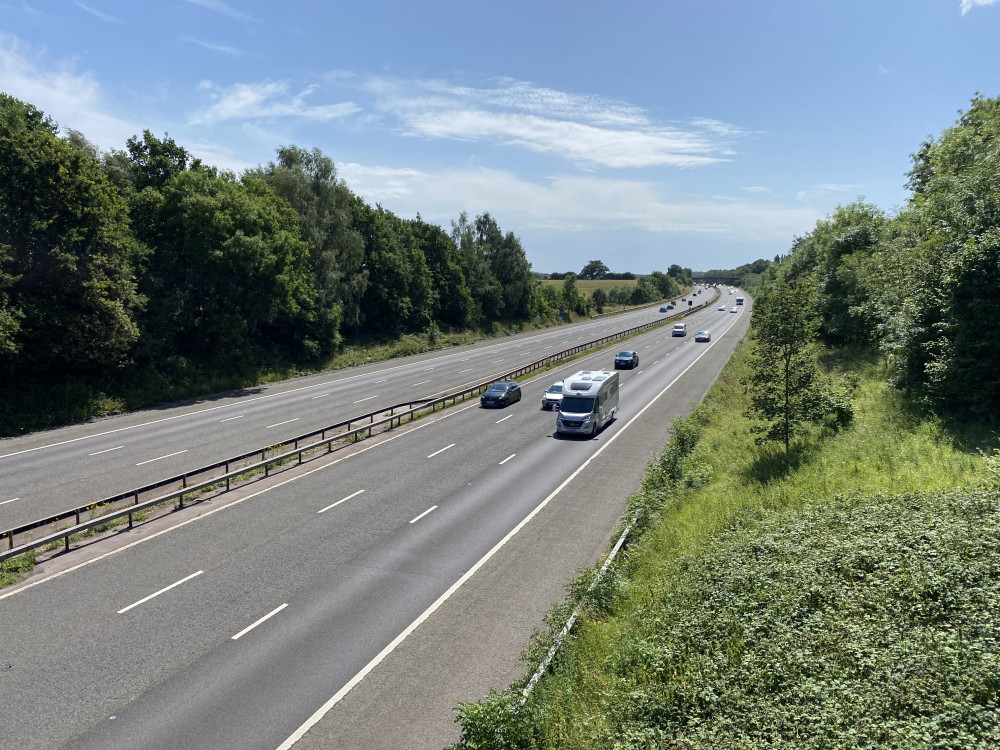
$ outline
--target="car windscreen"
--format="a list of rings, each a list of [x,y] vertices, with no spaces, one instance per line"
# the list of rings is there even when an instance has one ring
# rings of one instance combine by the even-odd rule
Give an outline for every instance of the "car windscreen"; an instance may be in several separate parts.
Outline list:
[[[553,385],[548,388],[546,392],[550,394],[558,394],[562,393],[562,386],[558,385]]]
[[[632,351],[623,351],[616,355],[620,358],[630,358],[634,355]]]
[[[492,394],[500,394],[505,393],[508,387],[507,384],[493,384],[488,388],[486,392]]]
[[[575,413],[579,414],[586,413],[592,413],[594,408],[594,399],[591,397],[572,396],[564,395],[560,409],[564,413]]]

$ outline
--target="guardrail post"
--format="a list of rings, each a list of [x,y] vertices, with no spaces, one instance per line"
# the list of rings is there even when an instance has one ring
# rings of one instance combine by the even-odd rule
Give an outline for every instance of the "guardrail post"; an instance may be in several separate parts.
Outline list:
[[[227,461],[225,465],[226,481],[226,487],[227,493],[230,489],[230,485],[229,468],[229,462]]]
[[[128,528],[131,529],[133,528],[133,517],[132,513],[128,513]]]
[[[185,474],[183,475],[182,476],[182,488],[186,488],[187,486],[187,475]]]
[[[80,525],[80,510],[78,507],[75,511],[75,519],[76,525]]]
[[[179,502],[179,508],[177,509],[183,509],[184,507],[184,493],[180,494],[178,498]]]

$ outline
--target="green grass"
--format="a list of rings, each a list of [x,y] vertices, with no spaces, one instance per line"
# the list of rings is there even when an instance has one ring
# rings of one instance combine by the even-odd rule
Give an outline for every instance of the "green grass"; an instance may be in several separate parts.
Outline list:
[[[35,567],[36,561],[36,554],[34,550],[29,551],[12,558],[0,562],[0,588],[6,587],[15,583],[21,578],[23,574],[29,572]]]
[[[715,748],[994,747],[1000,740],[1000,619],[994,615],[1000,605],[1000,461],[994,453],[996,436],[976,425],[959,434],[940,421],[915,415],[886,385],[882,365],[864,353],[831,351],[823,360],[831,375],[856,381],[854,424],[839,432],[816,427],[786,456],[781,448],[757,447],[742,414],[747,405],[740,381],[747,371],[742,350],[728,365],[702,407],[673,429],[678,436],[651,466],[630,506],[648,511],[636,537],[594,595],[581,596],[594,573],[586,570],[573,586],[584,616],[523,709],[514,710],[522,683],[460,708],[464,748]],[[526,652],[532,671],[552,636],[543,632]]]
[[[615,286],[635,287],[638,283],[638,279],[631,280],[577,280],[576,285],[577,290],[582,294],[590,296],[594,291],[599,288],[607,292]],[[564,281],[560,280],[542,279],[541,284],[552,286],[561,291],[563,287]]]

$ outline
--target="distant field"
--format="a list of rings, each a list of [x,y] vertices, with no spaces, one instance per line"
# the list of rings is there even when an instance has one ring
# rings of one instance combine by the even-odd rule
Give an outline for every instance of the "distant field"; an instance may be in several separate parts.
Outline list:
[[[637,285],[638,279],[633,280],[577,280],[576,285],[579,292],[590,296],[594,290],[600,288],[607,292],[612,288],[616,286],[624,286],[633,287]],[[558,280],[542,279],[541,284],[555,286],[557,290],[561,290],[563,285],[563,280]]]

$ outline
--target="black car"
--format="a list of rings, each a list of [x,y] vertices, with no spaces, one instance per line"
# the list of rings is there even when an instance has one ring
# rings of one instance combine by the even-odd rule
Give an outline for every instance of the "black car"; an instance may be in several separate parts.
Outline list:
[[[620,369],[627,368],[631,369],[637,367],[639,363],[639,357],[637,352],[629,350],[625,350],[616,355],[614,365],[615,369]]]
[[[702,330],[697,332],[694,338],[695,342],[710,342],[711,338],[710,332]]]
[[[518,384],[513,381],[496,381],[487,388],[483,393],[480,400],[482,407],[504,407],[521,400],[521,391]]]

